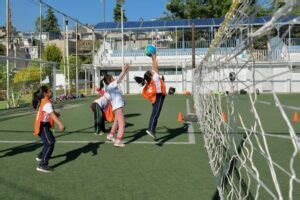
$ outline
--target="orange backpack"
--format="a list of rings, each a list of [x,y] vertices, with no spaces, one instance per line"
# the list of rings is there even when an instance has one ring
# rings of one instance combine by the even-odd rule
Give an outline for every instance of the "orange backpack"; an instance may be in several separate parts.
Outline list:
[[[34,125],[34,133],[32,133],[36,136],[38,136],[40,132],[40,125],[42,121],[42,116],[43,118],[44,111],[42,110],[44,105],[47,103],[51,103],[51,101],[46,99],[42,99],[37,113]],[[50,127],[53,128],[54,126],[54,121],[50,115]]]
[[[155,83],[152,79],[149,84],[148,82],[144,87],[142,91],[142,95],[145,99],[150,101],[153,105],[155,103],[156,99],[156,92],[157,92]],[[164,81],[160,79],[162,95],[166,96],[166,87]]]

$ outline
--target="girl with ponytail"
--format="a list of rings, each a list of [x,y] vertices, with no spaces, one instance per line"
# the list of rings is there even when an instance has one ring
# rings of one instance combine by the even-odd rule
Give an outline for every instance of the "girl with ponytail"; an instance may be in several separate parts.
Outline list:
[[[143,86],[142,95],[145,99],[150,101],[152,105],[152,113],[150,117],[148,129],[147,128],[146,133],[155,139],[156,126],[157,126],[158,119],[160,115],[166,94],[166,87],[164,81],[164,77],[160,78],[158,73],[159,73],[157,61],[156,54],[152,54],[152,71],[148,71],[145,73],[143,78],[141,77],[136,77],[134,78],[137,83],[142,86]]]
[[[48,166],[48,162],[53,152],[55,143],[55,139],[51,130],[54,126],[54,121],[59,127],[59,131],[64,131],[65,128],[62,122],[58,118],[59,114],[54,111],[53,106],[51,101],[52,95],[52,91],[46,86],[42,86],[33,94],[32,105],[35,110],[37,110],[37,114],[35,119],[34,130],[34,135],[40,137],[43,142],[43,147],[42,151],[38,155],[36,159],[39,163],[39,165],[35,170],[42,172],[50,172],[53,170]]]

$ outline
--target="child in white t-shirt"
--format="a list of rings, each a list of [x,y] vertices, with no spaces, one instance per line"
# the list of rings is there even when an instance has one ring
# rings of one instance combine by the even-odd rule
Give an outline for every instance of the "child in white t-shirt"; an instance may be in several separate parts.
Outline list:
[[[123,108],[125,104],[123,95],[120,88],[119,89],[119,85],[129,70],[129,66],[127,63],[123,70],[119,76],[116,80],[110,75],[105,75],[103,80],[106,85],[107,85],[106,90],[109,94],[111,98],[111,102],[113,111],[115,117],[114,122],[109,135],[108,134],[107,139],[113,141],[115,146],[120,147],[124,147],[125,145],[122,141],[123,133],[124,135],[125,123],[123,111]],[[116,140],[114,139],[114,135],[117,130],[118,130],[118,134]]]

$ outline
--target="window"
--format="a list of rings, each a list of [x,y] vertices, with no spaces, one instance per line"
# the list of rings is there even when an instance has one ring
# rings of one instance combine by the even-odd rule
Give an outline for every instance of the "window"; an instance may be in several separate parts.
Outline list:
[[[159,73],[163,75],[176,75],[176,68],[167,68],[163,69],[159,69]],[[180,75],[182,74],[182,68],[178,68],[177,70],[177,74]]]
[[[300,73],[300,65],[296,66],[295,64],[293,67],[292,65],[292,72],[295,73]]]
[[[102,70],[100,71],[101,75],[102,76],[106,75],[105,74],[114,76],[118,76],[121,72],[121,70]]]

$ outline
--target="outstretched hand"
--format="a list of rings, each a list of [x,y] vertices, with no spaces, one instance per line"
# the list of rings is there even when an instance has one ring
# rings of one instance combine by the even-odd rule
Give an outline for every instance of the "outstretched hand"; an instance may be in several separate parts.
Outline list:
[[[129,64],[126,64],[124,68],[125,73],[129,71],[129,66],[130,68]]]

